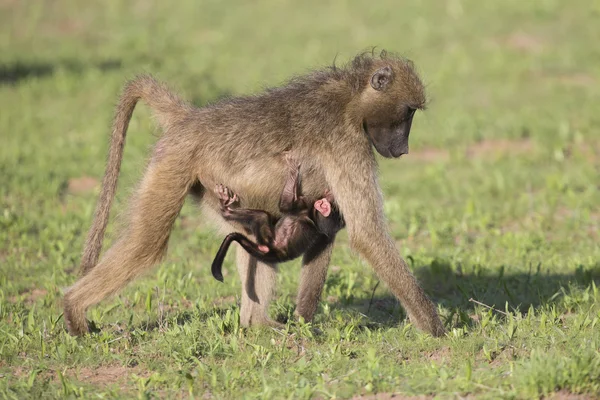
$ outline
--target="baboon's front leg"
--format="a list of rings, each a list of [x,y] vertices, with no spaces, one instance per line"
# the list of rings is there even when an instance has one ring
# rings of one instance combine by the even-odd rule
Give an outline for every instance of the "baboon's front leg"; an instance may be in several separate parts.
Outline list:
[[[361,158],[356,158],[353,162],[354,169],[352,174],[344,174],[334,173],[340,168],[331,160],[326,160],[331,163],[324,168],[328,182],[339,206],[347,226],[351,247],[361,255],[371,266],[380,279],[384,282],[399,300],[406,311],[412,323],[418,328],[435,336],[444,335],[445,329],[438,315],[436,306],[429,298],[419,284],[406,263],[400,255],[395,242],[388,230],[383,207],[383,200],[377,181],[376,172],[372,164],[361,162]],[[368,177],[372,175],[370,179],[353,179],[354,176]]]
[[[295,317],[301,317],[306,321],[311,321],[315,313],[319,303],[324,285],[334,245],[334,239],[330,240],[325,238],[322,241],[318,242],[304,254],[299,287],[296,302]]]

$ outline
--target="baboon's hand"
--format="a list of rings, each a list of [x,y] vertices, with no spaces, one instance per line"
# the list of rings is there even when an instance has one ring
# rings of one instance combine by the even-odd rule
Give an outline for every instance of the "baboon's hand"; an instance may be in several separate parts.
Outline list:
[[[217,184],[215,188],[215,192],[220,200],[222,207],[228,207],[235,203],[239,200],[237,194],[233,193],[229,188],[221,184]]]
[[[285,161],[288,167],[291,171],[296,171],[300,169],[300,163],[292,156],[291,151],[287,151],[283,153]]]

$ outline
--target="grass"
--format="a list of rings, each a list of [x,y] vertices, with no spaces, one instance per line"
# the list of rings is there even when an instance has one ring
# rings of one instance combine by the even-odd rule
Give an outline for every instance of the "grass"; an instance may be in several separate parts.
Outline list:
[[[0,319],[0,395],[5,398],[332,398],[388,398],[393,394],[447,398],[592,398],[600,395],[600,207],[600,153],[598,101],[600,97],[600,49],[597,45],[599,4],[580,0],[564,3],[552,0],[488,2],[470,0],[382,2],[257,1],[253,2],[68,1],[0,1]],[[225,94],[251,93],[334,59],[344,60],[373,44],[408,55],[418,64],[432,100],[428,112],[417,115],[411,137],[411,155],[400,160],[381,160],[381,177],[388,219],[399,249],[436,303],[450,333],[438,340],[413,329],[402,309],[369,267],[350,251],[345,233],[338,242],[317,318],[310,324],[288,324],[285,331],[239,328],[239,283],[231,258],[226,263],[225,285],[212,280],[207,266],[220,242],[191,203],[186,205],[174,231],[166,261],[113,298],[92,309],[88,315],[102,331],[76,340],[65,333],[60,306],[62,289],[73,283],[85,232],[89,226],[103,170],[112,110],[123,82],[139,72],[152,72],[200,106]],[[129,187],[138,180],[156,131],[146,108],[140,107],[133,116],[114,215],[124,209]],[[293,314],[299,262],[280,266],[278,292],[270,314],[283,320]],[[116,230],[111,223],[108,243]]]

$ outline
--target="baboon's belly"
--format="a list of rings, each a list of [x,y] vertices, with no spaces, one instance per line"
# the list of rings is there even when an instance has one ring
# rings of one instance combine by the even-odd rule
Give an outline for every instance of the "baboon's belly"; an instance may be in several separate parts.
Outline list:
[[[278,205],[282,190],[288,174],[287,166],[278,160],[272,158],[271,160],[246,162],[241,168],[229,167],[216,163],[209,168],[199,173],[199,180],[206,190],[203,203],[215,210],[219,210],[219,204],[213,190],[217,184],[223,184],[237,194],[240,200],[240,207],[261,209],[279,215]],[[305,168],[301,166],[300,174],[301,178],[301,188],[302,194],[312,201],[322,197],[327,187],[323,173],[315,168]]]

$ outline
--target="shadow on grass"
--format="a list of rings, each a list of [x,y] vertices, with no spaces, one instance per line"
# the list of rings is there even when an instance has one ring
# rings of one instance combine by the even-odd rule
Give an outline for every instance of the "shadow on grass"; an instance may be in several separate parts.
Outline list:
[[[455,326],[471,326],[474,322],[469,316],[477,305],[471,299],[504,312],[507,304],[510,312],[527,312],[530,307],[537,307],[559,301],[562,290],[572,285],[585,287],[595,283],[600,286],[600,262],[588,267],[580,266],[571,274],[552,274],[545,272],[539,267],[532,267],[528,273],[509,273],[503,267],[494,275],[483,269],[475,266],[471,272],[467,272],[453,269],[449,262],[437,260],[430,265],[415,268],[415,273],[420,283],[435,302],[451,310],[446,322],[453,321]],[[353,297],[328,303],[331,308],[359,312],[368,318],[358,328],[370,329],[396,327],[406,316],[397,299],[387,291],[383,284],[378,284],[370,295]],[[180,311],[169,317],[169,322],[184,325],[195,319],[203,321],[215,316],[225,317],[235,306],[197,311]],[[146,322],[132,328],[150,331],[160,329],[165,322],[159,319]],[[293,307],[278,312],[274,319],[284,324],[293,314]]]
[[[204,321],[216,315],[220,317],[226,317],[227,312],[231,312],[231,308],[215,308],[213,309],[209,309],[198,312],[186,310],[184,311],[176,312],[168,317],[168,323],[170,324],[174,323],[180,326],[182,326],[190,322],[194,319]],[[158,319],[154,319],[149,321],[143,322],[138,325],[131,328],[131,331],[139,330],[150,332],[161,328],[167,321]]]
[[[18,61],[6,64],[0,64],[0,84],[7,85],[12,85],[17,84],[22,80],[32,78],[40,78],[52,75],[57,69],[63,69],[71,73],[80,73],[87,69],[97,69],[104,72],[121,68],[122,64],[120,60],[112,59],[108,59],[89,64],[85,64],[74,60],[64,60],[53,64],[42,62],[26,62]]]
[[[471,299],[504,312],[507,304],[509,311],[526,313],[531,306],[535,308],[547,304],[551,304],[561,299],[561,291],[572,285],[585,287],[595,283],[600,286],[600,263],[587,266],[580,266],[571,274],[553,274],[542,270],[541,266],[532,266],[527,273],[510,273],[508,268],[502,267],[496,274],[491,274],[483,268],[476,266],[469,272],[453,269],[449,262],[437,260],[430,265],[415,267],[415,275],[429,296],[437,303],[452,310],[450,319],[457,315],[463,323],[469,325],[472,321],[468,317],[477,305]],[[387,290],[380,283],[373,292],[373,296],[365,296],[330,304],[335,308],[355,310],[365,315],[375,324],[388,327],[395,326],[406,316],[397,299],[392,294],[377,294]]]

